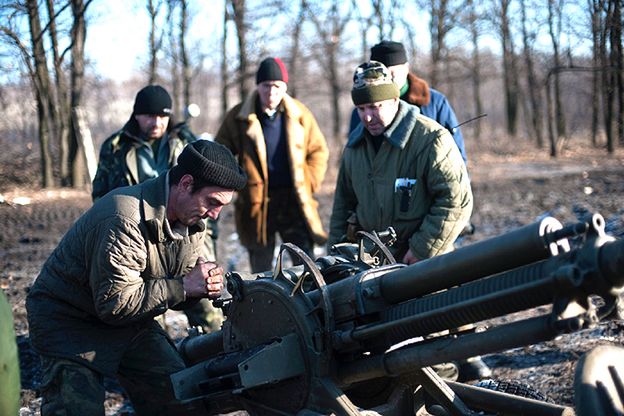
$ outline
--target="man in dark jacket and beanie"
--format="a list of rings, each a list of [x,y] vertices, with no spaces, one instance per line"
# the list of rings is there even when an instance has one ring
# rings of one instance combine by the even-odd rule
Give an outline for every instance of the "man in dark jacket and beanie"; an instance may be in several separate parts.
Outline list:
[[[422,114],[436,121],[451,133],[465,163],[467,163],[467,159],[463,137],[458,125],[459,123],[453,110],[447,99],[441,92],[429,87],[427,82],[410,72],[406,51],[402,43],[391,41],[382,41],[371,48],[371,61],[377,61],[383,63],[391,72],[394,82],[399,86],[401,99],[419,108]],[[351,117],[349,130],[350,134],[360,122],[357,112],[354,108]]]
[[[241,242],[248,250],[252,273],[271,270],[277,233],[283,241],[295,244],[312,257],[314,244],[324,244],[328,239],[318,212],[318,204],[313,195],[319,190],[327,168],[328,150],[325,139],[313,115],[305,105],[287,94],[288,74],[282,61],[278,58],[269,57],[262,61],[256,73],[257,88],[241,103],[229,110],[214,140],[223,144],[235,154],[248,176],[248,186],[238,194],[235,204],[236,226]]]
[[[148,85],[140,90],[136,96],[131,116],[123,128],[112,135],[102,143],[97,171],[92,186],[92,197],[94,201],[100,198],[110,191],[119,187],[137,184],[158,176],[173,166],[185,145],[198,139],[187,129],[173,129],[176,124],[173,120],[172,107],[172,100],[168,92],[161,85]],[[205,332],[218,329],[222,321],[221,311],[213,309],[209,301],[201,301],[184,311],[191,326],[201,326]],[[209,261],[216,262],[216,222],[207,220],[206,235],[203,257]]]
[[[117,377],[129,396],[138,415],[167,415],[167,403],[173,399],[170,375],[186,367],[173,343],[154,318],[170,308],[181,308],[201,298],[216,299],[223,288],[223,268],[201,258],[206,218],[216,219],[222,207],[232,200],[234,192],[246,186],[246,176],[229,150],[223,146],[209,141],[197,141],[187,146],[179,157],[178,164],[164,174],[135,186],[119,188],[98,199],[92,207],[76,221],[47,260],[29,293],[26,304],[32,345],[42,357],[42,415],[104,415],[104,376]]]

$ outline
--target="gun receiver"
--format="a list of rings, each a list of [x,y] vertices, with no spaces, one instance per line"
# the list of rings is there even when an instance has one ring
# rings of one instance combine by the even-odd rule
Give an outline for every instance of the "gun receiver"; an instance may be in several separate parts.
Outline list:
[[[190,367],[172,376],[177,401],[171,406],[186,414],[215,414],[246,409],[251,415],[320,414],[354,415],[367,414],[397,415],[414,414],[423,404],[419,398],[425,397],[450,415],[493,414],[574,415],[574,409],[442,380],[428,366],[549,340],[566,333],[591,328],[602,319],[619,317],[622,312],[622,289],[624,285],[624,240],[617,240],[605,234],[603,217],[595,213],[582,222],[565,227],[550,217],[511,232],[408,266],[397,264],[375,234],[357,244],[337,244],[329,255],[312,261],[298,246],[283,244],[274,273],[251,274],[233,273],[227,276],[230,296],[222,305],[227,318],[220,332],[185,339],[178,347]],[[544,305],[552,305],[550,313],[495,326],[481,332],[452,332],[456,328]],[[622,412],[622,392],[618,404],[616,384],[609,399]],[[282,267],[285,253],[300,264],[291,268]],[[598,414],[593,407],[575,410],[581,415]],[[584,397],[594,397],[583,380]],[[605,379],[591,381],[607,385]]]

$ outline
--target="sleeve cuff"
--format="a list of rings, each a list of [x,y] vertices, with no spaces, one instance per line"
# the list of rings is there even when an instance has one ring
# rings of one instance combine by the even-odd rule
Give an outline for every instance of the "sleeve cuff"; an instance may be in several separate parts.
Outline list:
[[[174,306],[185,301],[186,299],[186,295],[184,290],[182,278],[175,278],[171,279],[164,279],[167,286],[167,302],[170,307]]]

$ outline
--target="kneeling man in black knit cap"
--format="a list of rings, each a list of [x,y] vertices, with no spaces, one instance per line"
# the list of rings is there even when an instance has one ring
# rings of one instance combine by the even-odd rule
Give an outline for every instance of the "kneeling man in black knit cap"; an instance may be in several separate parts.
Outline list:
[[[181,309],[203,298],[216,299],[223,288],[223,268],[201,258],[206,218],[216,219],[223,206],[231,202],[234,191],[244,188],[246,176],[229,150],[222,145],[207,141],[198,141],[186,146],[178,158],[178,164],[161,176],[134,186],[118,188],[98,200],[70,229],[45,263],[28,296],[27,307],[32,345],[42,358],[42,415],[104,415],[104,376],[117,377],[128,394],[137,414],[144,415],[166,414],[166,403],[174,399],[169,375],[185,368],[184,363],[171,340],[154,318],[169,309]]]

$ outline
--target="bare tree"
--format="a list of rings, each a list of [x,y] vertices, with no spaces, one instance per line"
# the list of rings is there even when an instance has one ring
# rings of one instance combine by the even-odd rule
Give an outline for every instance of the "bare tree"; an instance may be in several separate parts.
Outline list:
[[[381,0],[371,0],[371,5],[372,13],[371,17],[376,23],[376,28],[378,31],[378,37],[380,41],[385,39],[389,40],[393,38],[396,28],[397,20],[397,14],[401,14],[403,11],[403,6],[399,0],[391,0],[387,1]]]
[[[467,0],[466,5],[466,25],[470,34],[472,49],[471,69],[470,67],[472,86],[472,96],[476,115],[483,114],[483,104],[481,98],[481,64],[479,42],[480,33],[479,22],[479,14],[477,6],[473,0]],[[474,135],[476,140],[480,140],[481,132],[481,120],[477,119],[474,123]]]
[[[553,49],[553,67],[558,68],[561,66],[560,53],[559,49],[562,30],[563,10],[564,0],[548,0],[548,27]],[[553,77],[553,99],[556,135],[558,141],[563,139],[567,136],[566,131],[566,127],[565,114],[563,110],[563,106],[561,100],[561,84],[559,71],[555,71]]]
[[[84,85],[84,48],[87,32],[85,14],[87,8],[92,0],[71,0],[71,7],[73,19],[72,23],[71,36],[72,41],[71,52],[72,58],[70,68],[71,89],[70,98],[70,107],[72,112],[81,106],[82,96]],[[87,179],[84,155],[79,151],[82,147],[79,135],[79,126],[75,124],[75,117],[70,117],[70,123],[69,161],[71,164],[71,185],[74,187],[82,187]]]
[[[239,62],[237,73],[238,73],[238,82],[241,101],[246,97],[251,89],[250,83],[248,75],[249,69],[247,50],[247,29],[248,25],[246,21],[246,4],[245,0],[230,0],[230,4],[232,9],[232,18],[235,24],[238,42]]]
[[[149,56],[149,61],[148,84],[154,84],[159,82],[158,71],[158,55],[162,47],[162,35],[159,30],[160,24],[158,20],[158,15],[161,9],[162,1],[160,0],[147,0],[146,8],[150,19],[150,26],[148,46]]]
[[[530,105],[528,107],[528,112],[527,116],[531,121],[531,133],[535,138],[538,148],[544,148],[542,131],[543,125],[541,88],[537,87],[543,84],[537,81],[537,75],[535,67],[533,46],[537,36],[537,32],[529,30],[529,25],[527,17],[527,7],[526,0],[521,0],[520,4],[521,10],[523,52],[526,69],[526,79]],[[533,8],[538,6],[532,3]]]
[[[614,89],[614,79],[612,71],[604,70],[602,78],[604,120],[605,131],[607,139],[607,149],[609,153],[613,152],[615,148],[613,134],[613,113]],[[605,11],[605,25],[601,32],[600,48],[601,64],[602,68],[610,68],[611,63],[609,57],[609,46],[608,42],[609,36],[609,28],[612,23],[613,9],[613,2],[608,0],[604,3]]]
[[[441,79],[441,72],[449,53],[446,42],[447,36],[453,28],[455,28],[458,21],[460,11],[462,10],[461,3],[456,4],[450,0],[419,0],[418,3],[421,7],[429,10],[431,19],[429,25],[431,41],[431,48],[430,53],[431,57],[430,84],[435,87],[439,86]]]
[[[303,0],[299,4],[299,9],[293,25],[292,36],[292,40],[289,65],[290,71],[294,74],[298,74],[299,63],[301,52],[301,39],[302,29],[306,16]],[[297,83],[292,81],[291,80],[289,87],[289,94],[294,97],[297,97]]]
[[[599,68],[601,65],[601,40],[602,36],[601,32],[604,25],[604,19],[602,13],[602,8],[603,0],[587,0],[587,3],[591,25],[592,45],[593,45],[592,54],[592,63],[594,68]],[[601,105],[600,92],[600,81],[602,74],[598,71],[593,71],[592,76],[592,96],[591,100],[592,104],[591,113],[591,139],[593,146],[597,146],[597,137],[599,122],[599,117]]]
[[[512,35],[510,8],[512,0],[495,0],[495,6],[493,11],[493,15],[496,20],[495,25],[501,42],[503,71],[503,82],[505,103],[506,123],[507,131],[510,136],[514,137],[517,132],[518,100],[519,88],[515,48]]]
[[[177,31],[178,27],[176,16],[176,13],[178,2],[177,0],[169,0],[167,3],[167,27],[168,49],[168,53],[170,68],[169,72],[170,76],[171,93],[173,105],[173,108],[179,109],[181,106],[180,100],[182,87],[182,82],[180,59],[180,50]]]
[[[618,139],[618,143],[624,144],[624,60],[622,38],[622,4],[621,0],[615,0],[613,7],[613,15],[611,32],[612,64],[613,68],[617,93],[617,108],[616,119]]]
[[[339,49],[342,44],[341,39],[347,24],[350,20],[352,15],[353,10],[350,6],[343,15],[341,12],[339,0],[333,0],[329,5],[327,10],[321,9],[318,4],[313,4],[309,1],[303,0],[303,4],[307,11],[308,16],[315,28],[318,35],[318,40],[320,48],[316,48],[312,51],[314,56],[324,70],[321,72],[325,75],[330,88],[332,115],[333,113],[333,127],[332,131],[333,135],[336,140],[340,135],[342,124],[341,113],[339,104],[342,88],[339,63]]]
[[[225,0],[224,4],[223,27],[221,49],[221,93],[221,120],[225,117],[229,108],[228,92],[229,82],[229,73],[227,65],[227,54],[228,32],[228,24],[231,18],[230,5],[230,0]]]
[[[183,96],[184,106],[187,107],[191,102],[192,77],[193,71],[188,54],[186,44],[186,40],[188,29],[189,21],[187,0],[179,0],[180,4],[179,40],[183,82]]]
[[[38,129],[40,148],[40,161],[42,176],[42,187],[53,187],[52,159],[50,151],[50,113],[48,104],[50,100],[50,83],[44,44],[43,35],[38,7],[37,0],[26,0],[26,5],[31,38],[31,47],[34,64],[32,76],[37,104],[38,124]]]
[[[65,53],[59,50],[56,20],[56,16],[66,8],[70,6],[68,2],[60,9],[58,13],[55,10],[55,3],[51,0],[46,0],[46,4],[49,18],[49,26],[48,30],[52,53],[55,78],[56,93],[50,103],[50,109],[52,128],[56,133],[59,144],[59,174],[62,180],[62,185],[68,185],[67,179],[69,178],[69,120],[71,116],[69,108],[69,96],[68,91],[67,78],[62,66]]]

